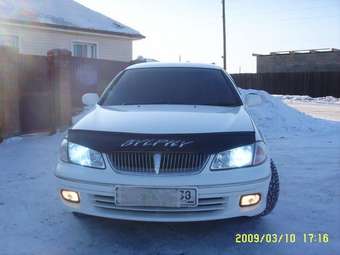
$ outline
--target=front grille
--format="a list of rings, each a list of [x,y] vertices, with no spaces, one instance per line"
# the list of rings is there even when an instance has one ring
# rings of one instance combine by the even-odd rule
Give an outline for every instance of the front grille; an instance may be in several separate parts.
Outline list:
[[[160,153],[152,152],[114,152],[109,154],[108,157],[114,169],[123,172],[143,173],[152,174],[161,174],[184,173],[192,173],[200,171],[204,166],[209,158],[209,154],[201,153],[193,153],[171,152],[164,152]]]
[[[195,207],[180,208],[158,207],[148,207],[140,206],[136,207],[130,206],[117,206],[115,203],[115,198],[112,194],[111,196],[105,195],[94,195],[93,200],[94,206],[98,208],[114,210],[130,211],[139,212],[151,212],[149,213],[156,212],[160,213],[162,212],[166,213],[187,212],[213,212],[223,210],[227,207],[228,198],[223,196],[198,198],[198,205]]]

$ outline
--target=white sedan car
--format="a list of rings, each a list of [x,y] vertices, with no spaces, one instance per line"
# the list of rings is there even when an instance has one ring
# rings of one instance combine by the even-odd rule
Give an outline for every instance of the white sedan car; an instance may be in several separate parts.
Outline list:
[[[76,214],[84,214],[117,219],[170,222],[212,220],[243,216],[258,216],[265,215],[272,211],[277,201],[279,193],[278,173],[268,154],[264,140],[247,111],[247,107],[261,102],[261,97],[255,94],[245,95],[244,102],[231,77],[220,68],[215,65],[147,63],[130,66],[114,78],[99,100],[97,94],[87,94],[83,96],[83,104],[94,105],[93,109],[72,127],[61,144],[60,157],[55,174],[58,180],[58,192],[64,205]]]

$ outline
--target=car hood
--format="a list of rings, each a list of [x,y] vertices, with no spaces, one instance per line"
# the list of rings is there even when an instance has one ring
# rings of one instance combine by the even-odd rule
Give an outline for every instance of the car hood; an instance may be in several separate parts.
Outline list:
[[[245,131],[255,131],[252,122],[244,106],[232,107],[201,106],[183,105],[163,105],[119,106],[105,107],[97,105],[96,107],[74,125],[72,129],[97,131],[118,132],[153,134],[177,134],[200,133],[232,132]]]

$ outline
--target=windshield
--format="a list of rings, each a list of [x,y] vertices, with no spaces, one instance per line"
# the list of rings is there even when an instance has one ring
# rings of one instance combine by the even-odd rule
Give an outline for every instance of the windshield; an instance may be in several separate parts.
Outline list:
[[[242,103],[232,83],[229,79],[221,70],[202,68],[144,68],[127,70],[115,79],[103,96],[100,104],[104,106],[119,105],[133,105],[156,104],[174,104],[197,105],[228,106],[240,106]]]

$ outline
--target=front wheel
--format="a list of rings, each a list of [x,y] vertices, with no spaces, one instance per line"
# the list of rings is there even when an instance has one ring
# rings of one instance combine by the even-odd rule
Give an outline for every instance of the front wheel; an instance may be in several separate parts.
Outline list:
[[[264,216],[270,213],[275,207],[279,197],[280,186],[279,183],[279,177],[278,172],[276,166],[273,161],[272,159],[270,163],[271,169],[271,178],[270,182],[267,196],[266,207],[264,211],[259,215],[257,216]]]

